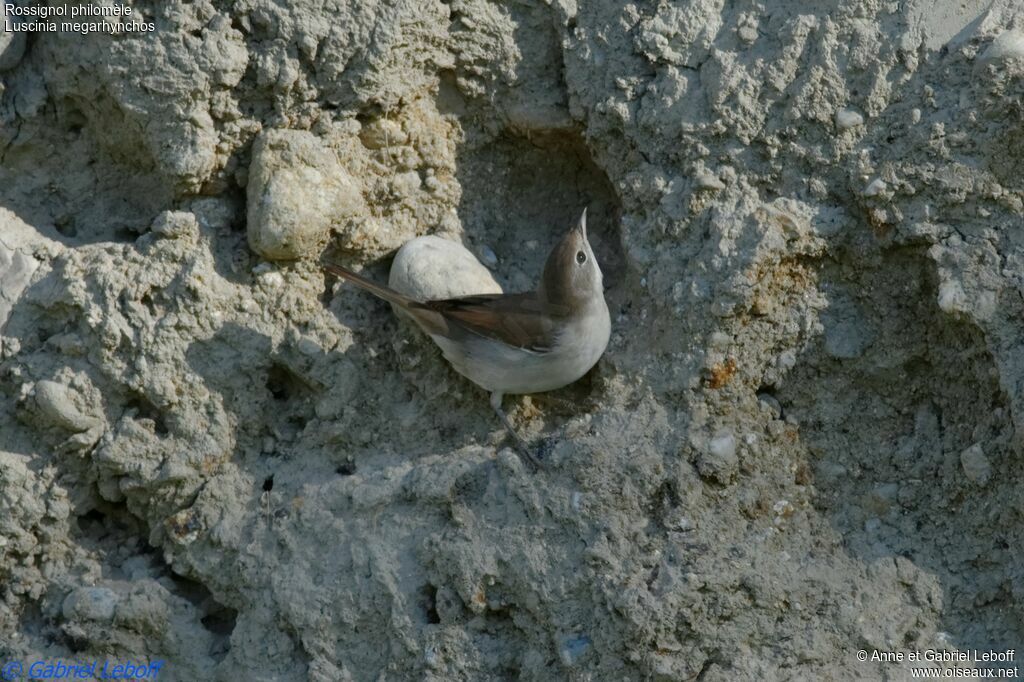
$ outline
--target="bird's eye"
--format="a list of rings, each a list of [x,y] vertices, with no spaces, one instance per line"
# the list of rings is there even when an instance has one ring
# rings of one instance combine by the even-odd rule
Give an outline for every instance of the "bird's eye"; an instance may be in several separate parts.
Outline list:
[[[582,251],[578,251],[576,255],[576,261],[578,264],[582,264],[586,262],[587,258],[586,254]]]

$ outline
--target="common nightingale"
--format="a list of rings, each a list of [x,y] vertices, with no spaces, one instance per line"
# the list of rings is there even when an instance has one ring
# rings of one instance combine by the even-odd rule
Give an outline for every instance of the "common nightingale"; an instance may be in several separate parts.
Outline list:
[[[610,334],[610,315],[604,298],[602,273],[587,238],[585,208],[580,218],[549,254],[539,283],[535,290],[523,293],[474,295],[450,299],[420,301],[373,282],[339,265],[328,262],[322,264],[326,270],[401,308],[440,348],[444,356],[457,371],[490,393],[490,403],[522,453],[535,465],[537,461],[513,427],[502,407],[504,394],[530,394],[558,389],[579,379],[594,366],[606,348]]]

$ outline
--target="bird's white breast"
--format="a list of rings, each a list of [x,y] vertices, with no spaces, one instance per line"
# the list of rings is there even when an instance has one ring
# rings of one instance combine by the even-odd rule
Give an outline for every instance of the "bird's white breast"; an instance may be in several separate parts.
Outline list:
[[[459,344],[443,336],[430,335],[455,369],[481,387],[491,392],[522,394],[536,393],[557,389],[576,381],[594,366],[606,348],[610,335],[610,319],[607,307],[603,300],[599,300],[575,317],[568,320],[556,339],[553,349],[547,352],[539,353],[517,348],[483,337]]]

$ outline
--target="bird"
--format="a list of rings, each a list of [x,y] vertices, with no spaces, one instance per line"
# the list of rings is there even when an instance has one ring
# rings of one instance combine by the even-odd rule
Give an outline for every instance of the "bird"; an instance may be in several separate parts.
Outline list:
[[[374,282],[334,262],[322,261],[323,269],[400,308],[434,341],[454,369],[490,394],[490,404],[520,451],[535,467],[538,463],[511,423],[502,405],[505,394],[534,394],[558,389],[579,380],[596,364],[607,348],[611,329],[609,310],[604,298],[603,275],[587,237],[587,212],[585,208],[578,221],[551,250],[536,288],[522,293],[479,294],[439,300],[418,300]]]

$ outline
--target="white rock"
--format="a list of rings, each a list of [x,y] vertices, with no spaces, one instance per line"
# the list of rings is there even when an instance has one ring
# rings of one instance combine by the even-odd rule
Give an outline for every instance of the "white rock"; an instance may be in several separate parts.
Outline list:
[[[458,243],[428,234],[411,240],[401,247],[394,259],[389,276],[389,287],[419,300],[444,299],[476,294],[501,293],[501,288],[490,273],[467,248]]]
[[[887,185],[885,181],[880,178],[876,178],[868,184],[863,193],[864,196],[869,197],[874,197],[886,191]]]
[[[198,222],[194,213],[179,211],[162,211],[153,221],[150,228],[153,233],[166,237],[172,238],[198,235]]]
[[[1024,32],[1016,30],[1007,30],[997,36],[981,56],[980,60],[983,63],[994,61],[1003,61],[1016,58],[1024,58]]]
[[[112,619],[119,599],[116,593],[109,588],[99,587],[79,587],[71,592],[64,600],[62,607],[64,617],[69,620],[108,621]]]
[[[74,404],[75,391],[66,385],[57,382],[44,380],[37,383],[34,388],[34,395],[35,401],[41,412],[49,421],[70,431],[77,432],[86,430],[94,426],[96,419],[82,413]]]
[[[755,42],[758,36],[757,27],[746,25],[740,27],[737,32],[739,38],[746,43],[751,43]]]
[[[280,272],[272,271],[260,275],[260,281],[269,287],[274,288],[280,288],[284,283],[284,279]]]
[[[992,475],[992,468],[980,444],[974,444],[962,452],[960,458],[964,472],[968,479],[980,485],[985,485],[990,479]]]
[[[315,254],[326,241],[332,228],[340,227],[346,220],[365,213],[366,209],[360,186],[340,163],[335,152],[324,145],[318,137],[308,131],[290,130],[272,130],[262,133],[256,140],[247,184],[248,238],[251,248],[265,258],[290,260]]]
[[[836,112],[835,117],[835,122],[838,129],[843,130],[847,130],[861,125],[865,122],[862,115],[856,111],[848,108],[844,108]]]
[[[719,431],[712,439],[709,444],[710,451],[714,456],[722,458],[734,458],[736,450],[736,440],[734,434],[730,431]]]
[[[709,345],[714,348],[719,349],[727,348],[732,342],[732,336],[724,332],[716,331],[709,337]]]
[[[722,484],[728,483],[736,473],[738,466],[738,459],[736,453],[737,441],[732,431],[724,429],[715,433],[708,443],[704,451],[697,460],[697,467],[701,476],[712,479]]]
[[[940,283],[937,299],[938,306],[944,312],[951,314],[960,312],[964,312],[968,309],[967,296],[962,285],[958,280],[950,279],[946,279]]]
[[[714,174],[707,172],[701,172],[696,175],[695,180],[698,187],[702,189],[719,190],[725,188],[725,184]]]
[[[772,510],[775,515],[774,523],[779,524],[794,514],[796,510],[795,506],[790,501],[785,499],[777,500],[773,505]]]
[[[227,230],[231,228],[237,217],[236,204],[221,195],[220,197],[200,197],[189,203],[189,210],[199,225],[207,229],[220,230]]]

